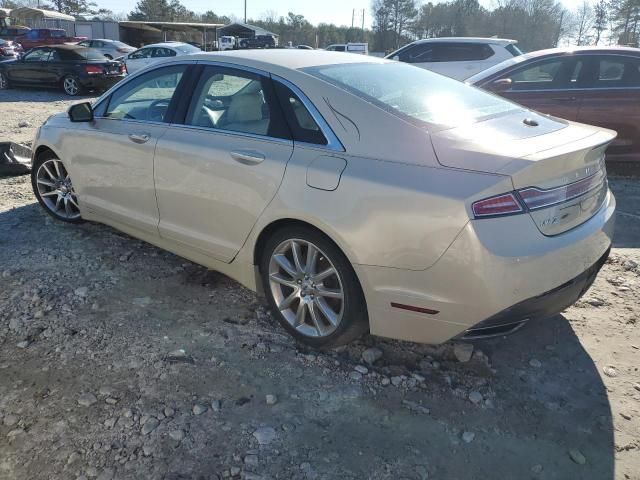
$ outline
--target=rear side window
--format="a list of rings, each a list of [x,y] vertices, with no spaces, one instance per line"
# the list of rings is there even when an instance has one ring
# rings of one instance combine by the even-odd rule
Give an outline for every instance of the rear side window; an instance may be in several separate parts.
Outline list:
[[[609,87],[613,88],[618,87],[640,87],[640,59],[620,56],[602,56],[596,58],[596,69],[597,67],[595,87],[604,88]]]
[[[469,61],[478,61],[487,59],[494,55],[493,49],[488,44],[458,43],[436,43],[434,46],[434,59],[431,61],[442,62]]]
[[[152,49],[151,57],[157,58],[158,57],[169,57],[176,56],[176,52],[174,50],[167,48],[163,48],[160,47]]]
[[[66,37],[66,32],[63,30],[51,30],[50,33],[51,33],[51,37],[56,38],[62,38]]]
[[[320,145],[328,145],[327,140],[312,115],[306,107],[302,100],[287,86],[277,81],[274,81],[274,86],[281,106],[288,124],[292,131],[294,141],[302,142]]]

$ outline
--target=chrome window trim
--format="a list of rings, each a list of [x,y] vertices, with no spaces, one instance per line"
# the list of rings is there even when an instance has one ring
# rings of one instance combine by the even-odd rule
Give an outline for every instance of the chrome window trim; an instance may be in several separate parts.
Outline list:
[[[128,75],[114,86],[93,102],[92,107],[93,110],[97,109],[100,104],[120,89],[125,87],[130,82],[137,78],[139,76],[164,67],[184,65],[192,65],[198,62],[195,60],[181,60],[177,61],[171,61],[167,62],[161,61],[157,64],[152,65],[147,68],[142,69],[130,75]],[[98,118],[109,118],[107,117],[95,117]],[[165,57],[169,59],[174,57]]]
[[[294,141],[290,139],[286,139],[256,134],[220,129],[177,123],[166,124],[162,124],[174,128],[184,129],[202,131],[202,132],[225,135],[236,137],[241,137],[248,138],[287,145],[293,147]]]

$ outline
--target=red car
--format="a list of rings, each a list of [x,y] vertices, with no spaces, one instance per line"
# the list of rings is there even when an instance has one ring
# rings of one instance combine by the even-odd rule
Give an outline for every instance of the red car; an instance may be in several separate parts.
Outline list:
[[[86,39],[86,37],[73,37],[67,36],[66,31],[62,29],[33,29],[24,34],[15,38],[15,42],[19,43],[26,50],[36,47],[43,46],[56,45],[68,43],[76,43]]]
[[[466,82],[490,91],[532,109],[569,120],[604,127],[617,131],[618,135],[607,151],[607,159],[619,161],[633,160],[640,162],[640,49],[624,47],[575,47],[544,50],[515,57],[468,78]]]

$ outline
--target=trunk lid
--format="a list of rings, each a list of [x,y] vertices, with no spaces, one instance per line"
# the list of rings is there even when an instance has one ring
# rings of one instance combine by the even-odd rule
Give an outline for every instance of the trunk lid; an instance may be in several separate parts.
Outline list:
[[[432,142],[439,162],[445,166],[505,175],[510,176],[519,198],[543,235],[557,235],[577,226],[591,218],[599,209],[607,195],[608,190],[604,160],[605,149],[615,137],[615,131],[574,123],[528,111],[519,111],[472,125],[432,133]]]

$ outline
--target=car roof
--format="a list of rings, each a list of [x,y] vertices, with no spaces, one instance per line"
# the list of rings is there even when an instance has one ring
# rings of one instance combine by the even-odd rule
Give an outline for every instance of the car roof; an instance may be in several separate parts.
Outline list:
[[[174,48],[178,46],[186,45],[190,45],[184,42],[159,42],[161,43],[157,43],[146,45],[145,46],[139,48],[157,47]]]
[[[617,46],[586,46],[584,47],[562,47],[540,50],[520,55],[506,60],[466,79],[465,82],[473,84],[483,80],[505,69],[524,62],[535,59],[540,59],[557,55],[588,54],[623,54],[627,55],[640,56],[640,48]]]
[[[517,43],[517,40],[491,37],[439,37],[435,38],[431,38],[419,40],[412,42],[413,44],[432,43],[482,43],[504,45],[513,44]]]
[[[280,67],[294,70],[325,65],[363,63],[388,63],[388,61],[380,58],[342,52],[334,52],[323,50],[306,51],[301,49],[257,49],[253,50],[237,50],[213,52],[198,52],[188,55],[194,59],[237,63],[245,66],[266,69],[270,67]]]

